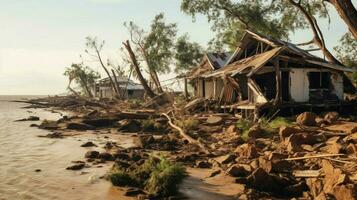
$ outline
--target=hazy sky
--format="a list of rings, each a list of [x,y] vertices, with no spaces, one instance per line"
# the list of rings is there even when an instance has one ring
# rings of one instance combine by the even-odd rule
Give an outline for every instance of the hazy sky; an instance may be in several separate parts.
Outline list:
[[[188,32],[191,39],[204,45],[214,36],[205,17],[198,17],[194,23],[191,18],[180,11],[180,0],[0,0],[0,95],[9,94],[58,94],[66,91],[67,78],[63,76],[64,68],[80,60],[78,56],[84,52],[85,36],[96,36],[106,41],[105,51],[107,56],[114,59],[119,55],[118,50],[121,46],[121,42],[128,39],[127,31],[123,26],[124,21],[132,21],[146,29],[155,15],[160,12],[164,12],[168,22],[178,22],[179,35]],[[326,20],[320,23],[328,43],[330,49],[337,44],[338,39],[348,30],[333,8],[331,12],[331,22],[330,27]],[[298,31],[290,37],[295,42],[302,42],[312,39],[310,31]],[[95,69],[100,70],[99,66],[94,66]]]

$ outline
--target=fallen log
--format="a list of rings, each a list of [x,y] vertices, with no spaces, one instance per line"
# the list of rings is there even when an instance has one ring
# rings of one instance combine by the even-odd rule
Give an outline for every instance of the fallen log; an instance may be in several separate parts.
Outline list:
[[[163,113],[161,115],[165,116],[168,120],[168,124],[173,128],[179,131],[180,135],[188,141],[189,143],[194,144],[200,147],[206,154],[210,154],[210,153],[207,148],[206,148],[204,144],[203,144],[199,141],[194,139],[183,131],[183,129],[174,124],[171,119],[167,114]]]

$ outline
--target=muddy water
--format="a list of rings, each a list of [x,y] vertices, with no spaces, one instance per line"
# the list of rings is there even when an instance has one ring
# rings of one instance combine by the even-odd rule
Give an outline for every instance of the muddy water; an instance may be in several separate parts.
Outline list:
[[[111,140],[116,142],[123,147],[128,147],[132,145],[132,137],[129,135],[111,134],[112,133],[103,134],[83,133],[62,139],[53,139],[37,137],[40,135],[47,135],[49,131],[28,127],[34,123],[38,124],[40,122],[14,122],[15,120],[28,117],[32,115],[39,116],[41,120],[45,119],[56,120],[62,116],[58,113],[54,113],[41,109],[21,109],[27,104],[8,102],[10,100],[17,100],[24,97],[4,96],[0,96],[0,200],[25,200],[29,199],[42,200],[54,199],[55,200],[118,200],[131,200],[136,198],[125,197],[123,189],[112,187],[110,183],[99,178],[105,174],[110,167],[110,164],[104,164],[99,166],[92,166],[79,171],[69,171],[64,169],[71,165],[71,161],[84,160],[83,156],[88,149],[103,151],[103,148],[84,148],[79,146],[85,142],[92,141],[102,147],[107,141]],[[242,190],[241,186],[232,183],[235,182],[227,177],[221,175],[210,179],[204,178],[210,175],[210,170],[192,169],[188,169],[190,176],[186,178],[180,188],[180,192],[190,200],[202,200],[200,199],[213,200],[219,199],[226,200],[234,200],[233,195]],[[37,168],[42,171],[36,172]]]
[[[0,199],[47,199],[117,199],[123,191],[113,188],[107,181],[99,179],[106,171],[110,165],[104,165],[100,168],[96,167],[87,168],[79,172],[64,170],[67,166],[71,165],[71,161],[79,160],[83,160],[83,155],[88,149],[79,146],[85,141],[92,140],[97,141],[101,139],[96,136],[81,136],[62,139],[57,139],[39,138],[38,135],[43,135],[49,132],[28,126],[35,122],[13,122],[15,120],[33,115],[39,116],[42,119],[58,119],[60,114],[46,111],[39,109],[19,109],[26,104],[7,102],[10,99],[18,99],[19,97],[0,96]],[[35,172],[36,169],[40,169],[40,172]]]

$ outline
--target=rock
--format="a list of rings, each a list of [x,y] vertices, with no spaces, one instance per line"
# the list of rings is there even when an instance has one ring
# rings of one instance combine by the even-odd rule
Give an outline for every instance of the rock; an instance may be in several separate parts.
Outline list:
[[[248,136],[252,138],[257,138],[262,137],[264,136],[264,132],[259,125],[255,125],[251,127],[248,131]]]
[[[252,170],[250,165],[242,164],[236,164],[232,166],[227,170],[227,173],[234,177],[244,177],[248,176],[251,172]]]
[[[73,165],[66,168],[68,170],[79,170],[85,167],[85,163],[79,163],[74,165]]]
[[[233,154],[229,154],[227,155],[221,156],[217,158],[215,158],[216,161],[221,164],[228,164],[233,162],[237,157],[237,156]]]
[[[308,190],[308,188],[305,182],[303,181],[301,182],[300,182],[296,184],[288,186],[284,188],[283,193],[288,196],[297,197],[299,197],[303,195],[303,192]]]
[[[206,161],[197,161],[196,163],[196,167],[199,168],[211,168],[212,166],[212,164]]]
[[[196,162],[196,161],[200,156],[196,153],[192,153],[193,152],[189,153],[184,153],[184,154],[177,157],[176,160],[178,162],[182,162],[187,163],[192,162]]]
[[[301,113],[297,118],[296,121],[299,125],[300,124],[308,126],[312,126],[316,125],[316,120],[315,122],[316,116],[314,113],[308,112],[303,112],[305,113]]]
[[[206,121],[208,124],[213,125],[218,125],[222,123],[223,119],[222,117],[216,116],[209,116]]]
[[[39,128],[44,129],[50,130],[54,130],[59,128],[57,122],[55,121],[48,120],[44,120],[39,126]]]
[[[35,172],[41,172],[43,170],[39,169],[36,169]]]
[[[124,119],[126,120],[121,120],[119,123],[119,127],[118,131],[122,132],[126,132],[131,133],[138,132],[142,130],[142,125],[140,121],[136,120],[132,120]]]
[[[289,137],[293,134],[299,133],[303,131],[301,130],[293,127],[287,126],[282,126],[281,128],[280,126],[279,133],[280,138],[282,141],[286,139],[285,138]]]
[[[316,122],[316,126],[323,127],[330,122],[328,122],[328,121],[323,118],[319,117],[318,116],[315,120]]]
[[[221,170],[216,170],[212,172],[211,173],[209,176],[209,177],[213,177],[221,173]]]
[[[336,199],[337,200],[356,200],[357,198],[357,187],[355,185],[349,184],[351,185],[346,185],[336,186],[333,190],[333,195]]]
[[[346,148],[347,155],[348,154],[353,155],[357,155],[357,148],[356,144],[354,144],[350,143]]]
[[[92,158],[93,159],[98,158],[99,154],[99,152],[97,151],[89,151],[85,154],[85,158]]]
[[[55,133],[50,133],[46,135],[43,136],[43,135],[38,136],[40,137],[55,138],[63,138],[64,136],[62,133],[58,132],[53,132]]]
[[[131,160],[131,157],[126,153],[124,153],[120,151],[119,151],[115,154],[114,155],[115,160],[116,159],[125,160]]]
[[[27,118],[27,121],[38,121],[41,119],[39,117],[35,116],[31,116]]]
[[[244,144],[243,144],[237,147],[234,152],[238,153],[241,156],[245,158],[246,158],[250,159],[255,158],[259,156],[258,152],[255,146],[256,145],[250,144],[246,144],[248,143]]]
[[[72,122],[67,124],[67,129],[74,130],[94,130],[95,128],[94,126],[82,123],[78,123]]]
[[[259,160],[259,166],[267,172],[269,173],[273,172],[278,173],[287,172],[291,172],[291,168],[292,168],[291,164],[287,161],[278,159],[272,160],[268,160],[263,157],[260,157]]]
[[[94,119],[86,119],[82,120],[82,123],[90,125],[96,127],[105,127],[112,126],[117,120],[113,118],[98,118]]]
[[[339,116],[339,113],[335,112],[329,112],[324,115],[324,119],[329,123],[332,123],[338,120]]]
[[[137,147],[142,148],[146,148],[151,144],[155,142],[155,140],[153,136],[151,135],[140,135],[136,137],[135,137],[133,142]]]
[[[87,142],[81,145],[81,147],[97,147],[97,145],[90,141],[88,142]]]
[[[30,127],[39,127],[39,125],[37,124],[31,124]]]
[[[230,125],[226,130],[226,132],[231,133],[237,133],[237,129],[236,125]]]
[[[323,181],[321,179],[315,178],[307,178],[306,181],[306,183],[310,191],[310,192],[314,198],[318,197],[322,192],[323,188]]]
[[[98,159],[101,159],[107,161],[114,161],[114,158],[112,154],[105,152],[103,152],[98,155]]]
[[[343,174],[341,169],[337,168],[334,168],[332,164],[329,161],[325,160],[321,160],[322,168],[325,174],[323,190],[326,193],[331,193],[335,187],[336,186],[345,182],[347,178],[346,175],[347,174]]]
[[[282,188],[283,188],[289,185],[285,185],[283,180],[282,180],[278,177],[267,173],[264,169],[260,168],[257,168],[248,178],[247,176],[247,181],[249,185],[250,186],[256,188],[256,189],[268,192],[280,193],[281,195]]]
[[[136,188],[128,188],[125,192],[125,194],[123,195],[128,196],[136,196],[140,194],[147,194],[140,189]]]

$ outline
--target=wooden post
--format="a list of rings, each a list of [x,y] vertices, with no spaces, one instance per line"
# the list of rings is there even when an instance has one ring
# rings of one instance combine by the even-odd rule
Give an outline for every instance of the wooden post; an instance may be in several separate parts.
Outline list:
[[[279,59],[277,58],[274,59],[274,64],[276,80],[276,95],[274,103],[276,106],[276,104],[281,102],[281,95],[282,97],[281,92],[282,89],[281,84],[281,73],[279,63]]]
[[[187,78],[185,76],[184,81],[184,94],[185,98],[188,98],[189,94],[188,96],[187,82]]]

